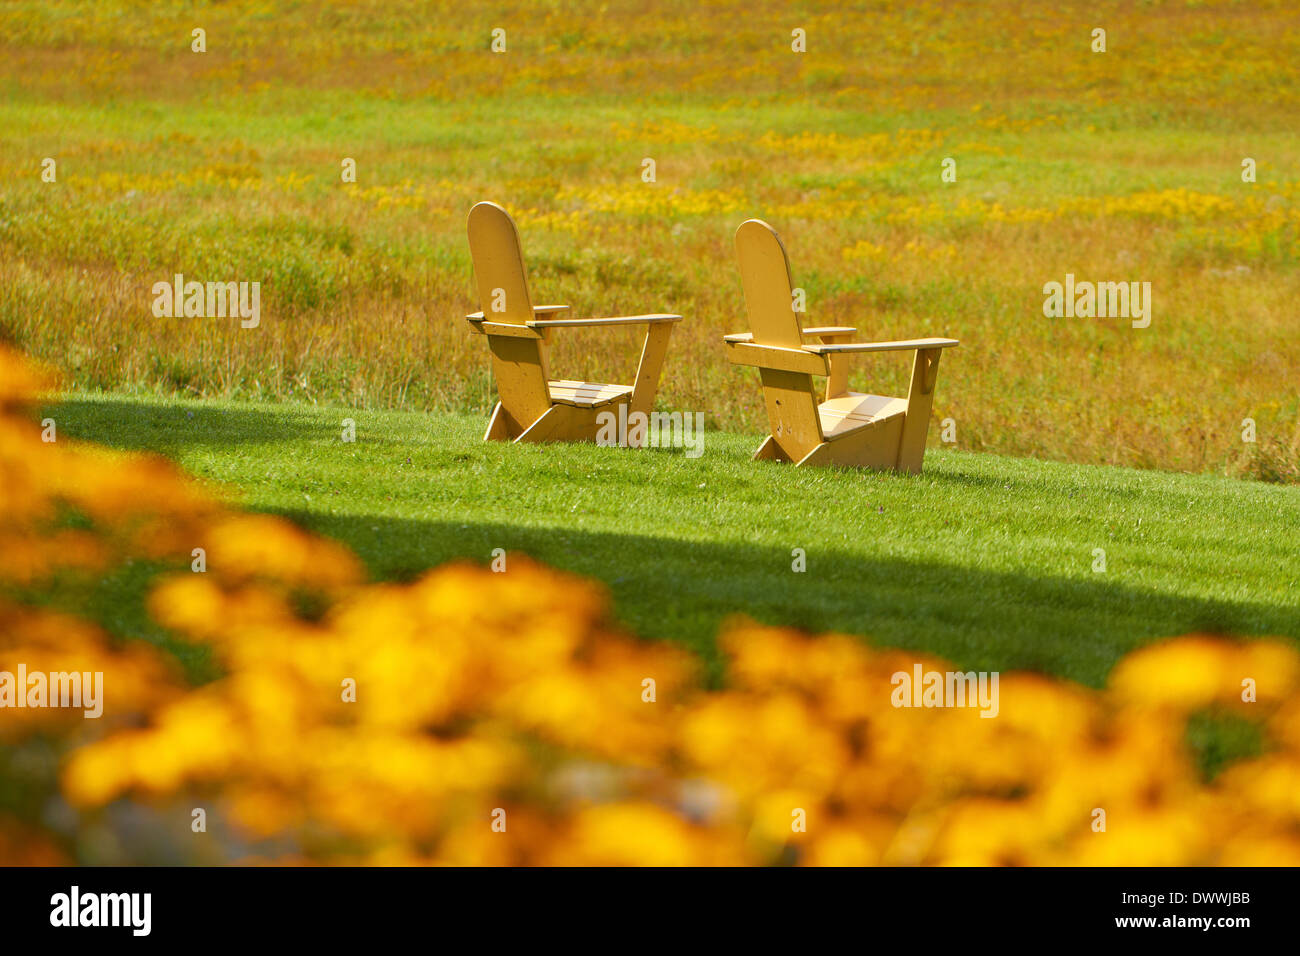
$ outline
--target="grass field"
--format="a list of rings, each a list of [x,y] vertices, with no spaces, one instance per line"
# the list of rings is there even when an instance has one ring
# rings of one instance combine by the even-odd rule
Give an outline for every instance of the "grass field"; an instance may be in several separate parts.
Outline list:
[[[745,326],[730,236],[744,217],[765,216],[785,236],[812,324],[855,324],[870,339],[948,334],[964,343],[943,365],[935,417],[955,419],[961,449],[1294,481],[1300,474],[1300,348],[1295,339],[1300,142],[1295,134],[1300,46],[1291,3],[1016,4],[998,3],[847,4],[825,10],[770,4],[526,4],[480,12],[459,4],[163,4],[10,2],[0,14],[0,335],[63,369],[72,388],[141,394],[316,401],[362,408],[485,412],[492,392],[481,347],[459,318],[474,302],[463,218],[474,200],[495,198],[517,214],[539,299],[570,302],[580,316],[662,310],[682,313],[660,397],[667,407],[704,411],[723,430],[758,431],[762,407],[753,380],[728,368],[718,339]],[[154,318],[150,286],[180,271],[191,279],[262,282],[262,325],[247,331],[231,320]],[[1069,273],[1090,281],[1150,281],[1153,323],[1044,317],[1042,286]],[[573,332],[558,342],[554,366],[569,377],[624,377],[631,336]],[[905,363],[882,360],[861,367],[858,381],[883,394],[902,388]],[[206,53],[190,52],[193,28],[207,29]],[[793,28],[807,30],[807,53],[790,51]],[[356,159],[357,183],[341,182],[342,159]],[[1105,54],[1089,49],[1096,26],[1108,30]],[[1241,442],[1243,419],[1257,421],[1258,443]],[[507,30],[507,52],[490,52],[495,27]],[[1242,182],[1243,158],[1258,162],[1257,182]],[[42,182],[42,159],[57,160],[57,181]],[[656,159],[656,183],[641,181],[644,158]],[[956,182],[940,180],[943,159],[956,160]]]
[[[659,448],[640,452],[580,445],[536,447],[484,444],[479,417],[232,403],[110,398],[84,395],[47,410],[65,435],[165,453],[199,476],[222,484],[252,509],[282,513],[355,549],[377,579],[406,579],[451,558],[487,563],[496,547],[604,581],[612,591],[620,620],[639,636],[682,642],[716,665],[715,639],[720,622],[740,608],[763,622],[864,635],[879,644],[934,652],[973,670],[1037,669],[1098,686],[1118,656],[1151,639],[1198,629],[1300,638],[1300,566],[1294,561],[1300,499],[1293,489],[1232,480],[934,451],[919,478],[838,470],[803,470],[749,461],[755,437],[709,432],[701,458]],[[140,569],[99,584],[88,600],[115,632],[164,639],[140,610],[139,588],[149,571]],[[356,443],[342,442],[342,418],[356,416]],[[793,548],[806,551],[807,572],[792,572]],[[1094,572],[1094,548],[1105,550],[1106,572]]]
[[[27,678],[1,677],[0,863],[656,864],[1275,865],[1300,861],[1300,335],[1300,82],[1295,0],[704,2],[403,3],[396,0],[12,1],[0,4],[0,650]],[[661,409],[703,413],[704,453],[482,441],[494,394],[486,348],[462,318],[476,309],[465,216],[482,199],[500,201],[519,222],[536,302],[569,302],[575,316],[679,312],[658,396]],[[757,215],[782,233],[810,325],[855,325],[869,341],[947,335],[922,475],[792,467],[750,460],[769,425],[756,373],[728,365],[721,336],[748,327],[731,238],[740,221]],[[557,329],[550,357],[554,377],[630,382],[638,341],[622,329]],[[180,273],[189,281],[260,284],[260,319],[159,317],[152,288]],[[1045,315],[1045,285],[1078,282],[1150,284],[1149,323]],[[859,356],[849,384],[862,392],[906,394],[907,353]],[[78,676],[110,690],[101,715],[30,694],[48,672],[50,693]],[[895,682],[929,665],[951,699],[895,698]],[[957,678],[982,699],[978,717],[956,693]],[[506,575],[481,570],[504,553]]]

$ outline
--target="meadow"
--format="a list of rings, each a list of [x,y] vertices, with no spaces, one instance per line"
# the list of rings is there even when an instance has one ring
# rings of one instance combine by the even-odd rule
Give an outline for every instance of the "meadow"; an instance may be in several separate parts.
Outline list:
[[[1300,474],[1300,346],[1296,342],[1300,84],[1294,82],[1300,41],[1287,3],[847,4],[824,10],[784,5],[664,3],[522,4],[479,11],[455,5],[14,3],[0,7],[0,336],[60,368],[75,390],[484,414],[493,399],[485,352],[460,317],[476,308],[463,221],[472,202],[491,197],[516,213],[538,298],[571,303],[575,315],[680,312],[659,403],[705,413],[710,427],[758,434],[764,423],[756,378],[726,365],[719,337],[746,327],[730,236],[743,218],[763,216],[784,235],[811,324],[854,324],[870,339],[945,334],[964,344],[945,360],[934,417],[954,419],[958,448],[1010,455],[1295,481]],[[200,280],[261,282],[263,322],[254,330],[227,319],[156,319],[149,288],[179,272]],[[1150,281],[1153,322],[1044,317],[1042,286],[1070,274],[1082,280]],[[569,331],[557,340],[553,365],[567,377],[627,378],[632,335]],[[857,385],[886,394],[905,387],[906,363],[876,356],[857,366]],[[1107,29],[1107,52],[1090,50],[1095,26]],[[206,29],[206,53],[190,51],[193,28]],[[793,28],[806,30],[807,53],[791,52]],[[493,28],[506,30],[506,52],[490,51]],[[356,160],[357,182],[341,182],[343,159]],[[643,159],[656,160],[656,182],[642,181]],[[941,181],[943,159],[955,159],[956,181]],[[56,182],[41,179],[45,157],[56,160]],[[1256,182],[1242,180],[1245,157],[1257,161]],[[1257,442],[1242,442],[1244,419],[1256,422]]]
[[[1300,564],[1300,353],[1295,302],[1300,301],[1300,38],[1292,0],[799,4],[617,0],[605,3],[179,2],[13,0],[0,7],[0,651],[32,672],[101,674],[112,693],[102,719],[24,701],[0,722],[0,863],[1280,865],[1300,863]],[[477,308],[464,225],[470,205],[498,200],[518,219],[537,301],[570,303],[576,316],[677,312],[659,406],[706,415],[705,454],[574,445],[517,446],[481,440],[494,395],[486,351],[462,317]],[[855,325],[867,340],[949,335],[922,475],[791,467],[749,460],[768,426],[755,373],[726,363],[721,336],[747,327],[731,236],[749,216],[766,218],[785,238],[810,325]],[[923,667],[1001,673],[1000,720],[956,707],[899,707],[893,680]],[[259,282],[261,322],[156,316],[152,288],[178,274],[202,282]],[[1151,322],[1046,316],[1043,286],[1065,280],[1151,283]],[[564,378],[630,379],[635,333],[568,329],[555,336],[551,368]],[[905,359],[863,355],[850,383],[884,395],[905,390]]]

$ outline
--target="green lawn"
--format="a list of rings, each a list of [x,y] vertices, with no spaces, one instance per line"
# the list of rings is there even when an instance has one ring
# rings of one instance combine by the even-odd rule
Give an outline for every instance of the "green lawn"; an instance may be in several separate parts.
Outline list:
[[[170,401],[76,394],[49,410],[63,436],[161,452],[201,477],[229,486],[248,508],[283,514],[355,548],[378,579],[404,579],[454,557],[486,562],[497,547],[607,582],[621,622],[640,636],[678,640],[716,664],[714,641],[721,620],[738,611],[770,623],[855,633],[881,644],[930,651],[975,669],[1036,668],[1097,686],[1120,654],[1154,638],[1200,629],[1300,637],[1300,488],[1212,477],[1065,464],[932,449],[920,478],[834,470],[805,470],[748,460],[760,436],[707,432],[703,456],[689,459],[679,450],[632,451],[583,445],[513,446],[480,441],[485,420],[475,416],[351,410],[300,405]],[[103,583],[94,600],[112,629],[137,627],[139,572]],[[356,420],[356,443],[341,441],[342,419]],[[791,571],[794,548],[806,549],[807,572]],[[1105,549],[1106,572],[1093,572],[1095,548]]]

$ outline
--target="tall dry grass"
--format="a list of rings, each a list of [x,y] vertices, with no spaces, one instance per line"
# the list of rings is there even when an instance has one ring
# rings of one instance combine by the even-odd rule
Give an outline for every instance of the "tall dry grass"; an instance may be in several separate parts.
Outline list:
[[[744,217],[767,217],[784,236],[814,324],[855,324],[869,339],[951,334],[964,344],[944,359],[935,417],[955,420],[959,447],[1082,461],[1232,473],[1285,481],[1300,477],[1300,345],[1296,344],[1299,226],[1294,67],[1300,41],[1281,4],[1027,5],[1003,2],[950,8],[942,4],[857,4],[820,12],[747,4],[528,4],[484,15],[449,5],[231,3],[196,16],[186,5],[74,4],[59,13],[25,2],[0,10],[0,79],[10,92],[0,109],[0,334],[63,368],[73,387],[483,411],[492,399],[485,354],[460,317],[475,308],[463,216],[478,198],[501,200],[519,219],[538,300],[570,302],[579,315],[680,311],[662,394],[665,405],[705,411],[716,426],[757,431],[764,426],[755,376],[726,365],[719,336],[746,327],[730,236]],[[264,318],[256,331],[229,320],[154,318],[149,287],[179,272],[196,279],[260,281]],[[1070,272],[1080,279],[1151,282],[1155,314],[1148,330],[1120,319],[1046,319],[1041,288]],[[573,331],[557,337],[553,367],[567,377],[630,378],[634,334]],[[898,357],[866,357],[856,368],[855,385],[884,393],[905,388],[906,363]],[[191,28],[208,29],[208,53],[189,52]],[[1108,53],[1089,51],[1092,26],[1108,29]],[[491,27],[507,29],[507,54],[488,51]],[[809,53],[789,52],[792,27],[807,29]],[[340,182],[341,158],[357,159],[358,183]],[[40,160],[57,159],[58,182],[41,182]],[[1241,159],[1257,159],[1257,183],[1242,183]],[[642,158],[657,160],[657,183],[640,181]],[[957,159],[957,182],[940,181],[943,158]],[[1256,422],[1257,442],[1241,441],[1246,418]]]

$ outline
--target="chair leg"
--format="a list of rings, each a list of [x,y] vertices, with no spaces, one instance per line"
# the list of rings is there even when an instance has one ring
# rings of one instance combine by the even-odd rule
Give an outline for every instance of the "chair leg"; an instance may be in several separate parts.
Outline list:
[[[942,349],[921,349],[916,352],[909,390],[908,402],[898,449],[897,470],[904,473],[920,474],[922,467],[939,361],[942,353]]]
[[[585,408],[561,404],[553,406],[528,427],[515,439],[515,443],[564,442],[593,442],[599,430],[598,415],[601,411],[609,410],[609,406],[599,409]]]
[[[652,412],[672,327],[671,323],[657,323],[650,325],[647,332],[628,410],[629,414],[638,411],[648,415]]]
[[[495,407],[488,426],[484,436],[484,441],[509,441],[510,437],[507,422],[507,418],[501,402],[498,402]]]
[[[789,462],[790,460],[781,450],[774,437],[769,435],[751,458],[756,461],[763,460],[768,461]]]
[[[882,470],[892,470],[896,467],[897,453],[903,428],[904,419],[898,415],[869,424],[852,433],[830,442],[823,442],[797,462],[797,466],[828,466],[833,465]]]

